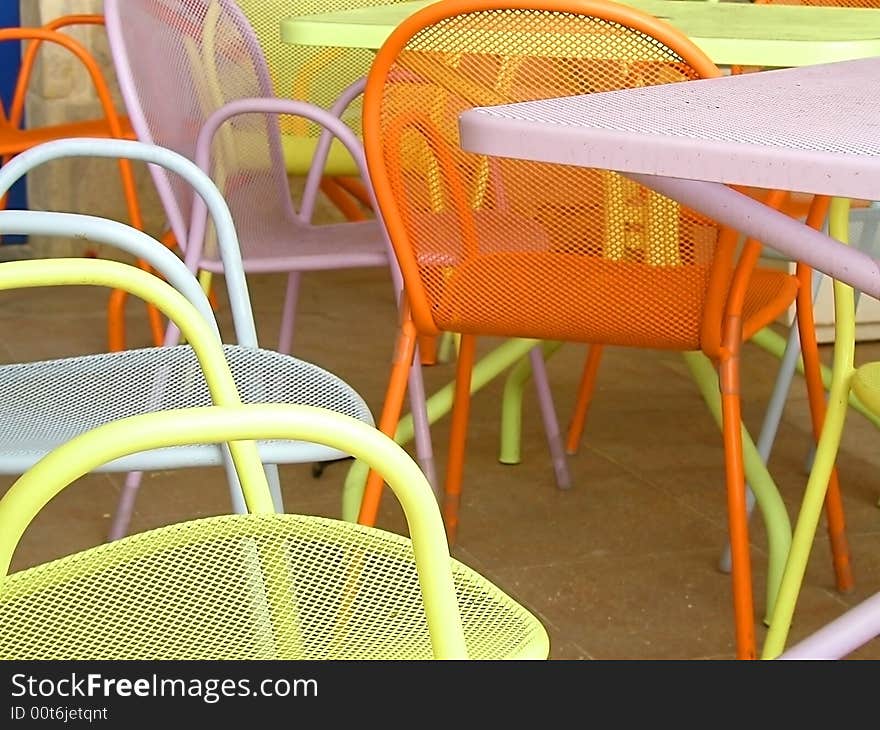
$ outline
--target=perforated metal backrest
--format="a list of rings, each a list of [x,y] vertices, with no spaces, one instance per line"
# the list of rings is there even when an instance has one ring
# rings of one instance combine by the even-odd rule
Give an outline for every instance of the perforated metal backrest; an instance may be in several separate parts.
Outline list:
[[[218,251],[222,260],[237,344],[249,347],[257,347],[257,336],[237,234],[231,213],[221,193],[203,171],[187,158],[163,147],[137,141],[77,138],[47,142],[21,153],[5,165],[0,172],[0,198],[4,195],[14,183],[39,166],[54,160],[73,157],[94,157],[147,162],[162,173],[179,181],[203,202],[217,236]],[[128,247],[123,249],[136,258],[144,259],[169,281],[186,293],[186,287],[179,282],[186,277],[193,278],[190,273],[172,274],[169,265],[184,270],[177,257],[160,244],[135,247],[138,237],[152,240],[142,234],[133,233],[129,236],[109,235],[102,242],[117,247],[127,242]],[[174,336],[168,343],[177,342]],[[31,234],[40,234],[36,229]]]
[[[238,4],[250,21],[262,47],[269,67],[276,94],[280,97],[307,100],[326,108],[330,106],[343,90],[356,80],[366,75],[375,56],[375,52],[369,49],[298,46],[282,42],[279,30],[279,20],[289,17],[364,7],[395,4],[407,0],[238,0]],[[306,125],[299,120],[282,121],[283,131],[302,136],[317,136],[320,130],[316,125]],[[361,100],[355,100],[343,116],[347,124],[359,134],[361,130]]]
[[[403,272],[416,323],[422,329],[599,342],[662,348],[697,349],[709,292],[725,290],[730,270],[730,246],[717,248],[718,229],[714,222],[612,172],[487,157],[461,151],[457,116],[467,108],[687,80],[719,73],[712,63],[672,27],[630,8],[603,2],[449,2],[432,5],[403,23],[380,51],[367,84],[363,129],[370,173]]]
[[[105,7],[108,34],[123,97],[138,138],[170,148],[194,160],[198,133],[209,116],[228,102],[238,99],[273,96],[272,82],[258,41],[244,15],[232,0],[106,0]],[[278,124],[273,115],[247,114],[238,116],[223,125],[215,137],[209,172],[230,206],[246,253],[247,242],[259,235],[267,216],[294,216],[285,170]],[[193,196],[187,185],[161,171],[152,170],[171,225],[180,244],[185,246]]]

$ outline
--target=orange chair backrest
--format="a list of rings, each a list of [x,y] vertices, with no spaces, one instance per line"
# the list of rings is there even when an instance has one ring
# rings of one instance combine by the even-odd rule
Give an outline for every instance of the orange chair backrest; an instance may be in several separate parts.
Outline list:
[[[419,330],[574,340],[670,349],[699,349],[708,310],[716,331],[732,268],[735,235],[698,214],[615,173],[464,153],[459,147],[458,115],[467,108],[717,76],[720,72],[706,56],[670,26],[633,9],[599,0],[449,0],[431,6],[402,24],[381,49],[369,75],[364,104],[364,134],[371,179],[403,273],[413,318]]]
[[[81,24],[96,25],[102,23],[102,17],[94,15],[61,17],[43,27],[9,27],[0,29],[0,42],[9,41],[29,41],[23,53],[21,67],[8,114],[3,116],[10,125],[19,126],[22,120],[28,87],[33,71],[38,49],[42,43],[48,42],[64,48],[76,57],[85,68],[90,78],[111,132],[117,139],[129,136],[115,108],[109,86],[100,69],[99,65],[87,49],[74,39],[57,29],[66,25]]]
[[[82,136],[84,129],[94,129],[75,122],[48,125],[42,130],[30,121],[26,133],[22,133],[26,98],[40,48],[46,42],[61,47],[78,59],[88,74],[101,107],[103,120],[111,137],[121,139],[134,137],[127,118],[117,112],[109,86],[98,63],[85,47],[60,29],[70,26],[81,25],[104,25],[103,16],[95,14],[64,15],[40,27],[9,27],[0,29],[0,42],[13,41],[28,41],[23,51],[21,65],[8,112],[0,106],[0,152],[2,163],[8,162],[11,157],[38,143],[67,136]],[[137,228],[143,229],[143,217],[137,199],[136,189],[130,162],[119,161],[123,190],[130,223]],[[5,197],[0,200],[0,208],[5,207]]]

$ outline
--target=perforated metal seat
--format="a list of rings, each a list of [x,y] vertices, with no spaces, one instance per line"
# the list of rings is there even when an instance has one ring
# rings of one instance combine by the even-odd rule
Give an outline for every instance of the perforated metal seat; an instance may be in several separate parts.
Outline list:
[[[860,402],[874,413],[880,415],[880,362],[872,362],[861,365],[854,371],[851,388]]]
[[[411,542],[399,535],[346,522],[300,515],[240,515],[209,518],[175,525],[136,535],[8,576],[0,600],[0,658],[5,659],[431,659],[433,655]],[[452,572],[470,659],[547,658],[547,634],[535,618],[479,574],[452,559]]]
[[[0,499],[0,659],[384,659],[547,658],[550,637],[538,619],[481,576],[450,557],[435,496],[422,471],[403,449],[372,426],[324,408],[274,403],[240,404],[235,397],[229,405],[157,411],[110,422],[79,435],[57,448],[21,476]],[[8,569],[27,527],[53,497],[102,465],[135,453],[191,443],[226,445],[231,453],[247,513],[176,523],[10,574]],[[255,446],[259,440],[308,441],[343,451],[380,471],[399,500],[409,537],[329,518],[275,513],[272,495]],[[121,264],[83,261],[97,275]],[[232,386],[230,372],[219,373],[219,391]],[[13,262],[26,275],[31,262]],[[132,280],[155,278],[135,270]]]
[[[211,405],[212,401],[201,366],[189,345],[164,348],[152,348],[0,367],[0,420],[4,425],[3,448],[0,452],[0,473],[20,474],[52,449],[83,432],[119,418],[155,411]],[[224,345],[224,353],[243,402],[277,402],[324,407],[373,425],[373,418],[363,399],[341,379],[317,366],[270,350]],[[169,448],[131,456],[101,467],[105,471],[160,469],[222,464],[220,449],[212,445]],[[340,452],[310,443],[266,442],[260,445],[261,456],[266,463],[299,463],[340,458]]]
[[[0,417],[4,426],[0,472],[21,473],[58,445],[84,431],[125,416],[218,403],[216,388],[209,391],[205,365],[216,372],[216,363],[202,353],[199,367],[195,352],[188,347],[172,348],[178,341],[178,331],[169,331],[166,347],[0,367]],[[0,195],[30,170],[50,160],[81,155],[141,160],[175,173],[209,210],[218,253],[222,261],[237,346],[229,345],[209,357],[225,358],[231,372],[229,383],[245,402],[277,402],[319,406],[373,425],[368,408],[352,388],[328,372],[289,356],[259,348],[237,237],[229,210],[217,187],[193,162],[167,149],[132,141],[82,139],[47,143],[18,156],[0,170]],[[178,325],[181,316],[192,330],[202,319],[219,345],[221,335],[210,304],[198,281],[176,255],[147,235],[116,222],[82,215],[26,211],[1,211],[0,231],[7,233],[74,236],[112,246],[146,262],[161,276],[137,283],[125,269],[103,268],[101,276],[113,286],[134,286],[145,297],[168,297],[152,285],[165,280],[198,312],[193,321],[178,299],[165,300],[165,313]],[[104,469],[129,471],[109,533],[111,540],[126,534],[143,470],[222,464],[229,474],[230,464],[222,449],[212,446],[161,450],[112,463]],[[263,444],[260,454],[272,484],[276,510],[284,510],[276,465],[339,459],[336,450],[290,442]],[[82,269],[77,259],[61,262],[63,275],[44,281],[47,272],[39,265],[23,280],[9,270],[7,286],[72,284],[97,283],[93,269]],[[229,481],[234,510],[241,513],[240,492],[234,480]],[[189,334],[186,340],[199,350]]]

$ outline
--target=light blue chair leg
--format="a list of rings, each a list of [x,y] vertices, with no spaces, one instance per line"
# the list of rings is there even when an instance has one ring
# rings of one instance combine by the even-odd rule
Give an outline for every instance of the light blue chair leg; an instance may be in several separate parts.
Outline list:
[[[279,513],[284,513],[283,501],[280,483],[280,478],[278,465],[272,464],[265,464],[264,469],[266,473],[267,481],[275,510]]]

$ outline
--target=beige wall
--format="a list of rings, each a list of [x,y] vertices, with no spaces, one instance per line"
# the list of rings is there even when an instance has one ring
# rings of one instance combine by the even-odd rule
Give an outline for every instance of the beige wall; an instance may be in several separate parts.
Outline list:
[[[72,160],[52,164],[29,176],[28,185],[29,206],[34,209],[86,212],[126,221],[128,217],[119,182],[118,166],[114,162],[105,160]],[[89,77],[81,63],[65,49],[48,44],[41,52],[41,57],[30,85],[26,111],[29,125],[38,126],[99,117],[102,112]],[[63,15],[102,12],[103,0],[20,0],[22,25],[40,25]],[[96,25],[70,29],[70,33],[87,48],[98,61],[113,91],[118,109],[122,110],[104,30]],[[138,164],[136,171],[140,199],[149,231],[157,235],[164,225],[164,216],[146,169]],[[83,253],[82,242],[32,239],[31,244],[39,254],[60,255]]]

